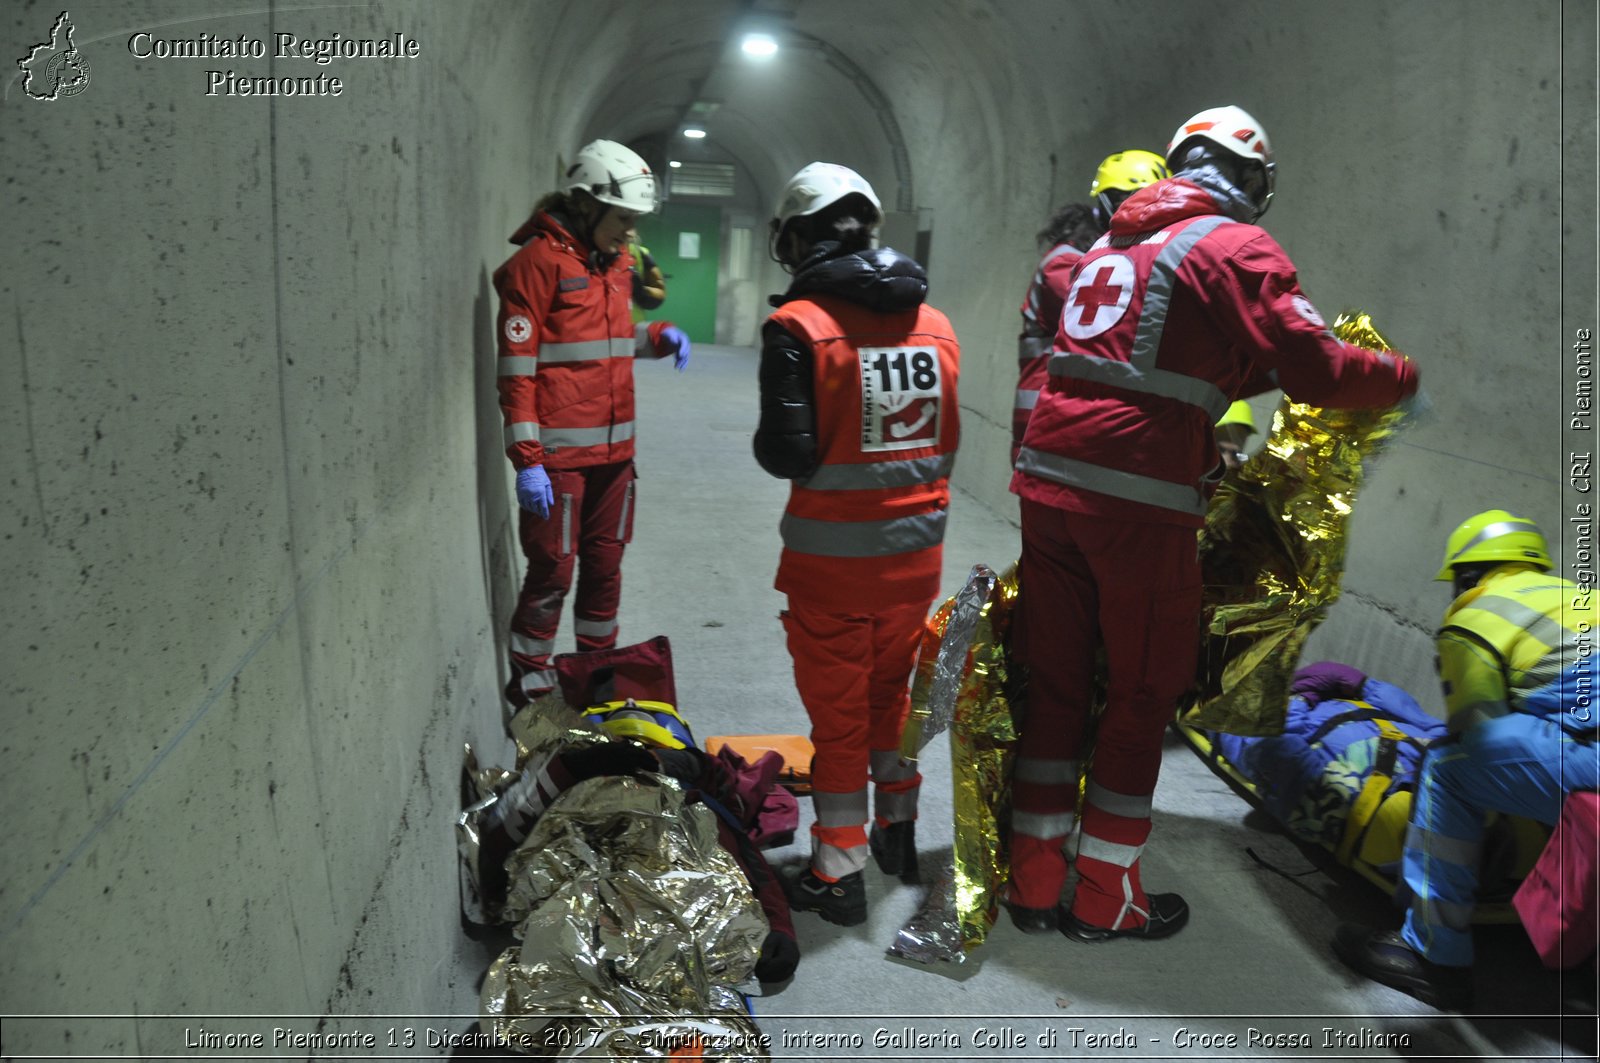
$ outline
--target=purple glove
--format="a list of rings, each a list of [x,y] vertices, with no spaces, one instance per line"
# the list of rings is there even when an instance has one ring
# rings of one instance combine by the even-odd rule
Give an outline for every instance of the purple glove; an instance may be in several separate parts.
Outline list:
[[[1363,686],[1367,678],[1365,674],[1350,666],[1334,662],[1319,662],[1296,671],[1290,689],[1290,694],[1302,696],[1309,705],[1316,706],[1323,700],[1359,698]]]
[[[542,466],[533,466],[518,471],[516,481],[516,491],[519,503],[525,509],[540,519],[546,519],[553,503],[553,488],[548,475]]]
[[[691,342],[687,334],[676,326],[668,325],[661,330],[657,348],[663,357],[669,354],[673,356],[675,369],[680,372],[685,369],[690,360]]]

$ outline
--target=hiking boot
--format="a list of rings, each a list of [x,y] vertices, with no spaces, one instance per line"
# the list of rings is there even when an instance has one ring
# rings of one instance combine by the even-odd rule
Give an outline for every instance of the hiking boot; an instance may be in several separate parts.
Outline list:
[[[867,897],[862,873],[856,872],[846,875],[833,882],[821,880],[809,867],[787,884],[791,910],[816,912],[825,920],[841,926],[854,926],[865,922],[867,915]]]
[[[1003,903],[1009,914],[1013,925],[1020,931],[1026,934],[1041,934],[1053,932],[1059,929],[1061,918],[1058,908],[1030,908],[1016,904],[1009,900],[1004,900]]]
[[[885,874],[899,877],[906,883],[916,882],[920,879],[915,840],[915,821],[902,821],[883,825],[874,823],[869,834],[869,846],[873,857],[879,869]]]
[[[1061,926],[1061,932],[1071,939],[1088,943],[1097,943],[1120,938],[1152,940],[1168,937],[1178,932],[1188,922],[1189,908],[1180,895],[1173,893],[1147,895],[1148,914],[1145,922],[1137,926],[1114,930],[1089,924],[1069,913]]]
[[[1428,960],[1408,944],[1399,932],[1378,932],[1356,924],[1343,924],[1338,927],[1332,944],[1334,951],[1343,962],[1363,976],[1408,994],[1439,1010],[1465,1011],[1471,1008],[1473,994],[1471,967],[1438,965]]]

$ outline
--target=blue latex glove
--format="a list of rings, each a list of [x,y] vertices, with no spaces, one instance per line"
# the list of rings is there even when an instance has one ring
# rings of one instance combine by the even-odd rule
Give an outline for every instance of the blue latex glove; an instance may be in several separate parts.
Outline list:
[[[553,501],[553,488],[548,475],[542,466],[534,466],[518,471],[516,481],[516,491],[519,503],[525,509],[542,520],[548,518]]]
[[[677,327],[669,325],[663,328],[660,334],[659,346],[663,356],[670,354],[674,357],[674,366],[677,371],[683,371],[689,362],[691,351],[691,342],[687,334]]]

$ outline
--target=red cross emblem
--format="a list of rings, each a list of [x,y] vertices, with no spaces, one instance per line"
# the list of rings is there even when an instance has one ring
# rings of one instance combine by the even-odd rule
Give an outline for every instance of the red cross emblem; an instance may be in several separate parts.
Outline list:
[[[531,335],[531,323],[527,317],[520,315],[515,315],[508,318],[505,324],[505,334],[508,340],[514,343],[521,343],[527,341]]]
[[[1135,282],[1135,272],[1131,261],[1123,255],[1111,254],[1094,259],[1083,267],[1075,280],[1064,304],[1062,326],[1069,337],[1081,339],[1096,335],[1112,327],[1123,315],[1130,302]]]

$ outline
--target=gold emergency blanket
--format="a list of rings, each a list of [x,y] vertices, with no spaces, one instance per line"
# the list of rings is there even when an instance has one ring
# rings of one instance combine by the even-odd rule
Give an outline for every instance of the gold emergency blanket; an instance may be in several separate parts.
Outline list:
[[[967,953],[982,944],[993,924],[1009,867],[1003,827],[1009,820],[1009,771],[1016,738],[1011,701],[1015,693],[1007,652],[1009,627],[1019,587],[1015,565],[998,577],[986,566],[975,566],[965,589],[938,610],[927,626],[912,688],[911,709],[901,746],[902,758],[915,761],[927,740],[947,725],[950,731],[955,837],[951,867],[935,886],[917,914],[900,930],[889,954],[923,963],[964,961]]]
[[[1347,521],[1367,467],[1408,416],[1405,407],[1339,411],[1285,401],[1262,452],[1224,480],[1210,506],[1200,545],[1205,591],[1197,694],[1179,717],[1190,726],[1245,735],[1282,734],[1289,688],[1305,640],[1340,593]],[[985,940],[1010,872],[1006,836],[1010,802],[1009,771],[1022,704],[1024,677],[1007,659],[1008,633],[1019,586],[1015,565],[999,578],[979,564],[961,593],[945,603],[928,624],[912,690],[912,705],[901,747],[902,758],[914,761],[927,741],[948,725],[951,735],[956,838],[951,868],[889,948],[890,954],[924,963],[961,961]],[[1365,313],[1346,312],[1331,327],[1338,338],[1369,350],[1392,349]]]
[[[686,804],[677,783],[665,776],[602,776],[578,782],[553,801],[506,863],[509,887],[501,919],[514,925],[519,942],[492,964],[481,989],[481,1031],[493,1044],[538,1056],[601,1055],[617,1059],[666,1058],[692,1050],[726,1060],[769,1060],[767,1043],[733,987],[750,979],[769,925],[740,867],[718,843],[716,815],[702,804]],[[569,710],[542,702],[521,711],[509,728],[517,744],[519,766],[538,763],[557,749],[606,740],[583,727]]]
[[[1223,481],[1211,503],[1199,545],[1205,590],[1197,699],[1179,714],[1182,723],[1198,728],[1246,736],[1282,734],[1290,684],[1305,641],[1340,594],[1347,524],[1368,463],[1381,451],[1407,416],[1405,407],[1360,410],[1324,409],[1287,401],[1278,410],[1264,450]],[[1369,349],[1391,349],[1366,313],[1345,312],[1331,327],[1339,339]]]

